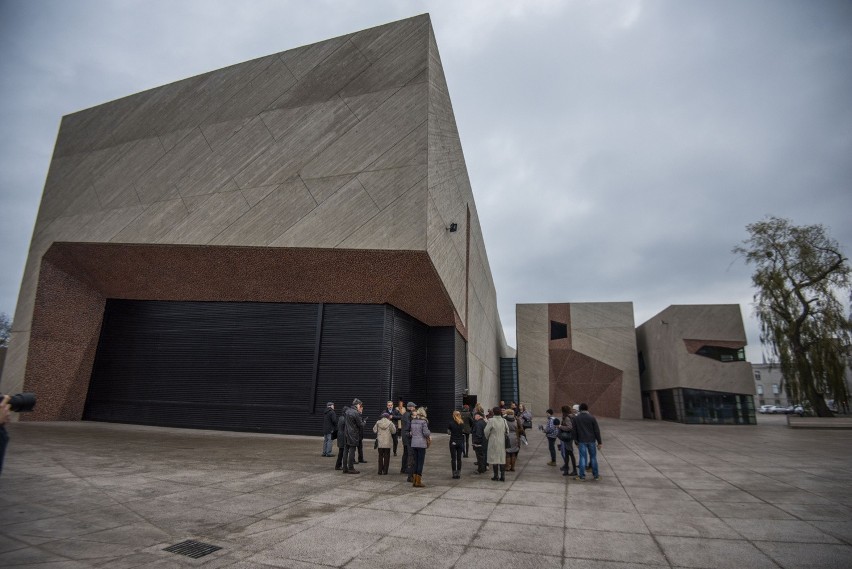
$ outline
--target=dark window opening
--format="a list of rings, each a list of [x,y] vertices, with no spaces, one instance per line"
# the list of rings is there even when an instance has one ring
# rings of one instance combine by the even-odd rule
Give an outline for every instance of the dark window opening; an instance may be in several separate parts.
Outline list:
[[[744,348],[730,348],[714,346],[702,346],[698,351],[697,349],[696,354],[712,359],[723,362],[745,361],[745,353]]]
[[[550,321],[550,339],[553,340],[564,339],[568,337],[568,331],[567,324],[554,321]]]

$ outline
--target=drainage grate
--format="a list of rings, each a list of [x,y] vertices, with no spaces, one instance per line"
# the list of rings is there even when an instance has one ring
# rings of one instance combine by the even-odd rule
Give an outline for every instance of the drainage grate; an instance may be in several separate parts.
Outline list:
[[[202,557],[219,550],[223,548],[217,546],[193,540],[186,540],[186,541],[164,548],[164,551],[170,552],[190,557],[196,559]]]

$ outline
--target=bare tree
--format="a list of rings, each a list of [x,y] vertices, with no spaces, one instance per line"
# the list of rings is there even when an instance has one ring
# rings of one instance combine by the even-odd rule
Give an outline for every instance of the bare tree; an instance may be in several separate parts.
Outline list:
[[[838,242],[830,237],[822,225],[796,226],[788,219],[770,217],[765,220],[748,225],[749,238],[733,249],[734,253],[744,255],[747,264],[756,266],[752,279],[756,291],[754,297],[754,311],[760,322],[762,343],[770,348],[778,360],[784,379],[784,388],[793,400],[809,402],[818,416],[832,416],[825,399],[827,393],[836,399],[845,401],[848,397],[844,376],[852,337],[852,325],[845,306],[837,297],[850,294],[850,268]]]

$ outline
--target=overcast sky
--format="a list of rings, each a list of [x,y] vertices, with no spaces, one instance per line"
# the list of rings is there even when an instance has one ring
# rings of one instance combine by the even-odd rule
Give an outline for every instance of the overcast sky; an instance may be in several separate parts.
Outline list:
[[[761,350],[751,308],[750,268],[729,251],[746,236],[745,225],[769,215],[788,217],[798,224],[824,223],[849,255],[852,244],[852,1],[732,1],[380,0],[232,0],[0,0],[0,293],[0,311],[13,314],[34,223],[61,116],[214,69],[423,13],[431,13],[495,281],[502,321],[510,344],[515,345],[515,303],[633,301],[637,326],[671,304],[739,303],[746,319],[750,360],[760,362]]]

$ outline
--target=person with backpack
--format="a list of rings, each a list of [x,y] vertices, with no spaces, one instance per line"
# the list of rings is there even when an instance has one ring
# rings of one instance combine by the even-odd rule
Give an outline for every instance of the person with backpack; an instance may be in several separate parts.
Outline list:
[[[545,433],[548,443],[548,448],[550,455],[550,462],[546,463],[550,466],[556,466],[556,443],[558,439],[558,428],[560,421],[553,416],[553,409],[547,409],[547,422],[545,426],[539,425],[539,429]]]
[[[561,406],[562,414],[562,418],[558,427],[558,438],[561,443],[561,452],[563,463],[562,471],[564,476],[577,476],[577,465],[575,456],[573,452],[574,436],[574,430],[572,418],[573,408],[568,405]],[[568,467],[570,458],[571,468],[570,472]]]

